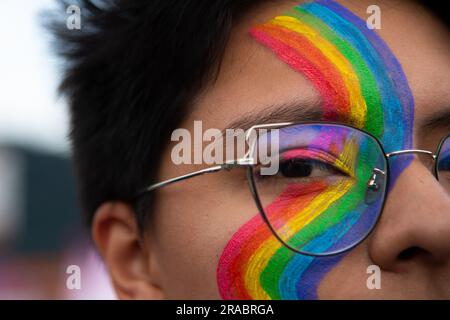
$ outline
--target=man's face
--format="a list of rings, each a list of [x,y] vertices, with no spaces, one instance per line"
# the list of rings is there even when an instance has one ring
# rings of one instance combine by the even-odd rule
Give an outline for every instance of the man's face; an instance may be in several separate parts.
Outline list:
[[[318,298],[322,299],[351,298],[450,298],[450,197],[418,156],[402,166],[406,158],[398,158],[392,166],[397,168],[380,220],[370,236],[347,254],[331,258],[306,258],[299,255],[292,255],[293,272],[286,274],[284,268],[262,283],[262,273],[269,263],[274,263],[275,250],[268,245],[257,239],[261,228],[251,227],[264,224],[248,188],[245,172],[241,170],[226,171],[194,178],[157,190],[155,207],[141,250],[145,250],[148,267],[141,272],[151,274],[151,290],[142,289],[129,296],[114,271],[122,268],[108,263],[119,296],[140,298],[159,296],[172,299],[265,298]],[[253,12],[234,29],[226,50],[218,78],[210,83],[194,102],[191,113],[181,126],[193,132],[194,120],[201,120],[204,128],[226,129],[232,124],[256,114],[278,114],[274,122],[299,120],[290,118],[296,111],[286,112],[285,117],[277,111],[278,106],[309,107],[324,112],[324,121],[334,120],[333,116],[374,134],[381,116],[384,131],[379,137],[385,149],[421,149],[435,152],[441,138],[449,133],[450,119],[429,125],[429,119],[439,115],[450,115],[450,48],[448,30],[425,10],[409,1],[378,1],[381,12],[381,29],[373,31],[387,44],[387,48],[366,47],[372,40],[370,33],[346,39],[348,43],[368,53],[360,59],[373,74],[372,83],[378,87],[379,101],[374,103],[368,80],[364,80],[362,89],[345,69],[352,69],[360,80],[367,71],[353,59],[346,65],[345,46],[335,52],[330,51],[325,42],[312,38],[307,28],[280,35],[271,19],[291,11],[296,2],[285,1],[265,5]],[[333,65],[340,80],[327,81],[335,90],[340,82],[346,91],[327,95],[316,76],[297,63],[274,43],[290,44],[292,50],[302,39],[309,42],[296,49],[298,53],[309,43],[309,53],[317,50],[318,56],[301,55],[304,63],[311,63],[317,72],[331,79]],[[174,165],[171,159],[172,144],[164,151],[159,177],[161,181],[207,167],[207,165]],[[341,4],[365,21],[370,15],[366,11],[373,1],[342,1]],[[367,287],[368,269],[373,264],[381,269],[381,289],[371,290]],[[314,22],[311,30],[318,30],[335,9]],[[381,83],[391,76],[396,77],[391,89]],[[367,107],[364,120],[358,119],[363,105]],[[397,101],[387,103],[394,93],[398,95]],[[396,102],[403,111],[394,111]],[[336,33],[349,31],[345,30],[331,29]],[[345,22],[351,25],[352,21],[348,16]],[[275,294],[268,287],[278,288]],[[373,59],[370,66],[369,53]],[[383,106],[376,111],[377,104]]]

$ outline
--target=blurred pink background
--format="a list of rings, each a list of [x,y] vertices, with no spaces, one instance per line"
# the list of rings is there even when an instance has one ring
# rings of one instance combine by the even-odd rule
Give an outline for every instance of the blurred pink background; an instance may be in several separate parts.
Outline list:
[[[0,41],[1,45],[0,74],[0,285],[0,299],[115,299],[108,276],[101,261],[92,248],[78,208],[67,139],[68,119],[65,102],[57,98],[56,90],[59,80],[58,67],[62,62],[57,60],[50,50],[50,36],[42,25],[42,10],[55,8],[54,0],[1,0],[0,5]],[[71,264],[80,267],[80,289],[68,289],[66,283],[69,276],[66,271]],[[60,10],[63,16],[67,15],[65,11]]]

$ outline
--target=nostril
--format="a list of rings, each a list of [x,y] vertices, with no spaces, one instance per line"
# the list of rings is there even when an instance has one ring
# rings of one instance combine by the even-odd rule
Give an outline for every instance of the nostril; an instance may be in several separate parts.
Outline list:
[[[409,260],[419,256],[426,255],[430,254],[429,253],[429,252],[419,247],[410,247],[410,248],[403,250],[398,256],[399,259],[402,260]]]

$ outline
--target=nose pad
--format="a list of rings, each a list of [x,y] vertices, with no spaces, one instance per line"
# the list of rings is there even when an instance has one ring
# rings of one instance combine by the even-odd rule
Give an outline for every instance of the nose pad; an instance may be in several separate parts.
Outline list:
[[[379,200],[381,196],[382,196],[385,189],[385,176],[386,176],[385,172],[377,168],[374,168],[371,176],[369,180],[366,185],[367,185],[367,188],[365,196],[365,204],[370,205]]]

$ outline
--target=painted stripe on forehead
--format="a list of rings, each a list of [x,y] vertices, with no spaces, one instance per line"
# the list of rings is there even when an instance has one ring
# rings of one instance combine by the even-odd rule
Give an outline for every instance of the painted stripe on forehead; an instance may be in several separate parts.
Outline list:
[[[309,80],[314,83],[323,98],[324,118],[329,119],[346,121],[350,112],[349,106],[350,102],[349,92],[346,87],[349,85],[349,81],[342,74],[334,64],[330,62],[324,54],[312,43],[305,37],[288,29],[278,27],[273,25],[268,24],[259,27],[258,30],[253,30],[253,35],[265,42],[269,46],[276,47],[279,55],[286,55],[285,59],[290,66],[306,75]],[[356,118],[364,118],[360,115],[352,115]]]
[[[307,20],[306,16],[301,14],[311,15],[316,19],[315,23],[320,24],[320,20],[329,27],[333,27],[336,34],[355,48],[366,61],[366,65],[374,76],[380,93],[385,121],[384,128],[385,132],[382,136],[374,135],[382,140],[383,145],[388,152],[412,146],[412,129],[414,118],[414,100],[402,68],[396,57],[391,52],[384,41],[374,32],[368,29],[365,22],[345,8],[330,1],[318,1],[318,3],[308,3],[303,6],[296,7],[295,11],[300,13],[301,18]],[[398,119],[404,120],[403,124],[398,126]],[[371,114],[369,121],[377,121]]]
[[[358,78],[353,70],[351,63],[338,51],[336,47],[320,36],[317,31],[301,23],[294,18],[285,16],[286,17],[278,17],[270,23],[256,27],[251,31],[251,35],[257,40],[263,43],[270,48],[285,62],[295,69],[308,77],[320,94],[324,102],[323,108],[324,108],[325,117],[329,120],[345,119],[352,124],[360,128],[364,127],[367,109],[366,103],[362,95]],[[340,74],[343,81],[344,85],[339,88],[333,88],[328,84],[338,80],[333,79],[333,74],[327,72],[327,65],[333,66]],[[337,105],[330,105],[326,102],[332,101],[335,96],[341,94],[343,91],[349,98],[349,105],[345,106]],[[295,42],[289,35],[294,33],[300,39],[304,38],[303,42]],[[278,35],[263,32],[268,29],[278,29]],[[320,52],[317,56],[323,59],[311,59],[312,55],[314,58],[314,52]],[[295,57],[305,59],[308,63],[302,61],[296,63]],[[315,77],[314,73],[322,73],[324,77]],[[339,115],[336,117],[326,117],[335,114]],[[312,53],[310,49],[312,47],[316,48]],[[343,110],[348,110],[350,112],[342,113]],[[290,34],[285,31],[291,31]]]
[[[365,39],[369,41],[371,46],[375,49],[378,55],[382,60],[384,65],[384,69],[388,74],[388,78],[390,78],[395,88],[396,96],[401,102],[403,110],[403,114],[401,118],[403,123],[401,124],[405,129],[405,134],[403,137],[403,148],[411,148],[413,144],[413,140],[414,110],[415,106],[414,99],[412,92],[403,69],[400,63],[387,45],[376,32],[367,28],[366,22],[346,8],[334,1],[324,0],[320,0],[315,2],[335,12],[342,21],[347,21],[357,27]],[[384,128],[390,131],[386,132],[386,137],[393,128]],[[398,122],[391,123],[394,127],[398,126]],[[385,110],[389,106],[384,106]],[[393,150],[387,150],[388,153]]]
[[[368,29],[365,22],[345,8],[333,1],[319,1],[298,6],[289,14],[276,18],[269,23],[257,26],[251,30],[252,36],[274,52],[282,60],[308,78],[322,97],[325,119],[342,119],[368,131],[379,138],[388,152],[399,149],[412,147],[412,129],[414,118],[414,99],[400,64],[383,40],[373,31]],[[293,253],[278,242],[258,215],[237,231],[224,250],[219,262],[217,275],[221,296],[226,299],[317,299],[317,289],[322,279],[344,256],[317,259]],[[293,233],[293,240],[304,241],[315,229],[320,235],[306,245],[312,248],[334,249],[353,242],[354,231],[361,230],[377,216],[374,210],[364,210],[357,192],[348,192],[351,188],[333,198],[325,195],[327,188],[310,194],[307,202],[304,198],[290,199],[289,206],[283,196],[265,209],[267,214],[273,214],[280,226]],[[320,217],[326,214],[336,217],[341,226],[339,235],[334,227],[322,231]],[[391,187],[409,162],[402,161],[391,166]],[[364,159],[358,159],[358,167],[361,172],[367,171]],[[311,206],[315,203],[322,208],[312,215]],[[321,206],[320,201],[325,201],[329,205]],[[344,211],[335,209],[343,206]]]

